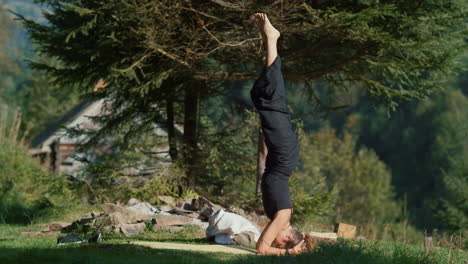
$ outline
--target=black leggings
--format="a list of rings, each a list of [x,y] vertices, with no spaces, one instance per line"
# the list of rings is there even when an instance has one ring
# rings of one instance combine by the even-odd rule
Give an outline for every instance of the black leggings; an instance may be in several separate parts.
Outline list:
[[[261,183],[263,205],[267,216],[272,220],[277,210],[292,208],[288,185],[288,180],[299,159],[299,145],[298,138],[292,127],[290,114],[287,107],[286,100],[286,90],[281,69],[281,59],[278,55],[270,67],[264,67],[259,77],[255,82],[250,93],[252,101],[260,115],[265,141],[268,151],[265,167],[265,171],[262,176],[262,185]]]
[[[265,212],[267,216],[270,220],[273,220],[275,213],[280,210],[285,209],[292,208],[292,204],[291,204],[288,184],[289,174],[287,174],[273,170],[265,170],[262,176],[261,188],[262,192],[262,200]]]

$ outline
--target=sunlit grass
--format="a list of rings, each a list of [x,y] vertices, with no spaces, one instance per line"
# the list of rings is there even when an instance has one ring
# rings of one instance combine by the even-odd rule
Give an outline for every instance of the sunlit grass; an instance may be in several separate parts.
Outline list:
[[[363,240],[359,241],[351,240],[341,240],[335,245],[324,246],[315,252],[295,257],[271,257],[250,255],[250,256],[221,253],[207,253],[187,251],[153,249],[129,244],[128,241],[140,240],[155,241],[170,241],[182,243],[191,243],[204,244],[208,243],[196,227],[190,227],[181,233],[157,232],[150,232],[130,238],[117,235],[106,235],[104,243],[96,244],[86,244],[56,245],[56,239],[59,233],[36,233],[26,236],[20,233],[28,231],[37,232],[45,227],[40,225],[0,225],[0,263],[117,263],[354,263],[375,264],[412,263],[416,264],[425,263],[464,263],[468,258],[468,254],[462,251],[445,248],[435,248],[426,253],[422,248],[414,246],[392,242]]]

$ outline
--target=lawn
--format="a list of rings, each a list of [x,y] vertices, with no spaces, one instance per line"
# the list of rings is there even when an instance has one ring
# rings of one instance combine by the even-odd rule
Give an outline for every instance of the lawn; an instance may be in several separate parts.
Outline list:
[[[468,254],[462,251],[444,248],[434,248],[427,255],[422,248],[393,242],[340,240],[337,244],[324,247],[315,252],[298,256],[282,257],[276,257],[249,255],[238,255],[222,253],[204,253],[188,251],[153,249],[129,244],[129,240],[170,241],[175,241],[183,243],[207,243],[202,237],[201,233],[194,228],[181,233],[151,232],[130,239],[119,236],[106,236],[104,242],[99,244],[77,244],[56,246],[56,240],[58,233],[34,233],[26,235],[21,233],[28,231],[37,231],[44,227],[38,225],[0,225],[0,263],[4,264],[11,263],[136,263],[266,263],[355,263],[363,264],[398,263],[404,264],[409,263],[419,264],[424,263],[468,263]]]

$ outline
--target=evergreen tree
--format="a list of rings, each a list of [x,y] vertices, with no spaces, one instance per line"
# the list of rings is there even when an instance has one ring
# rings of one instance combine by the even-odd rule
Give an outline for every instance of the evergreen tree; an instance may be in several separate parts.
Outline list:
[[[318,97],[312,81],[320,79],[328,83],[327,95],[331,97],[338,91],[360,83],[370,96],[387,103],[391,108],[395,108],[401,100],[424,97],[431,93],[441,74],[453,67],[453,59],[462,46],[463,24],[466,14],[466,6],[463,0],[383,1],[372,0],[352,1],[252,1],[233,1],[224,0],[196,1],[178,0],[169,2],[146,0],[123,1],[75,0],[64,2],[53,0],[41,0],[51,6],[52,12],[45,14],[48,24],[39,24],[20,16],[32,39],[39,44],[38,51],[52,57],[58,57],[65,66],[60,68],[40,63],[31,63],[34,68],[47,71],[57,84],[67,85],[78,82],[87,93],[98,79],[105,78],[110,87],[93,96],[110,100],[115,108],[112,113],[100,119],[105,125],[84,146],[95,144],[113,130],[128,128],[124,131],[128,139],[137,139],[140,132],[153,126],[159,111],[167,112],[167,127],[172,130],[176,121],[175,104],[183,104],[181,116],[184,124],[183,148],[181,152],[187,166],[185,186],[191,188],[195,185],[199,127],[199,101],[226,90],[219,82],[225,80],[254,80],[257,76],[259,39],[248,19],[254,10],[266,12],[282,34],[280,53],[284,58],[284,73],[287,80],[302,83],[311,103],[327,107],[326,102]],[[130,126],[123,126],[137,119],[142,121]],[[169,141],[174,140],[174,135],[169,134]]]
[[[435,228],[460,231],[467,228],[460,223],[466,223],[466,199],[463,198],[464,190],[468,189],[466,182],[466,175],[463,175],[465,165],[468,158],[468,126],[467,98],[458,87],[453,87],[437,94],[433,98],[420,102],[407,103],[388,118],[384,108],[360,110],[361,120],[360,124],[361,130],[360,143],[374,149],[380,158],[392,168],[392,182],[395,186],[395,190],[400,198],[406,194],[408,198],[408,207],[412,221],[417,227],[431,230]],[[446,83],[447,88],[452,84]]]

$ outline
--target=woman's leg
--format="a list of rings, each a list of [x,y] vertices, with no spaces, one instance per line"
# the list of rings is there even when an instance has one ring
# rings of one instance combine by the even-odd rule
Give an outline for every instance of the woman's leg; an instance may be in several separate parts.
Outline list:
[[[277,49],[277,41],[280,36],[280,32],[275,28],[271,24],[266,14],[262,13],[256,13],[252,18],[256,25],[258,30],[261,34],[266,51],[266,66],[268,67],[273,63],[276,58],[278,54]]]

